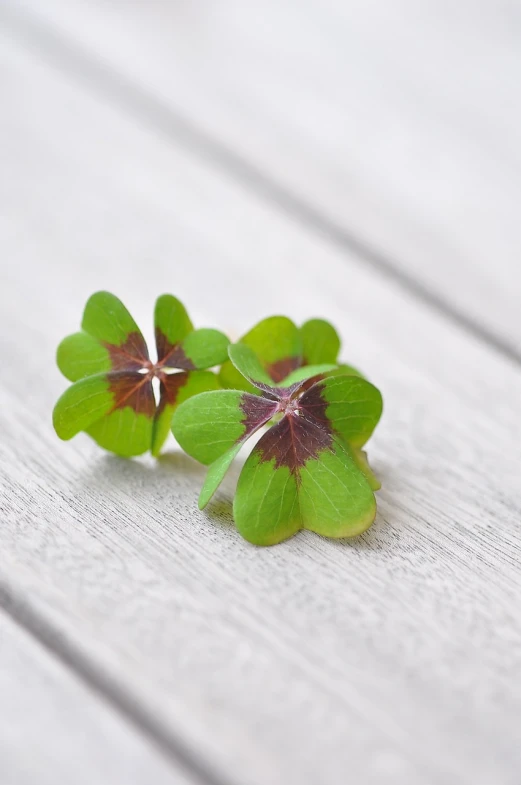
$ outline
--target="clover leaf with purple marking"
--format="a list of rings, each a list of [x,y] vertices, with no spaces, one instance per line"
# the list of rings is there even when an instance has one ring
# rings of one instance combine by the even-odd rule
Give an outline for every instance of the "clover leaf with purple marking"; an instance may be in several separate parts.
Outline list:
[[[85,307],[81,331],[65,338],[58,347],[57,362],[62,373],[73,383],[57,401],[53,414],[53,423],[59,437],[66,440],[84,430],[102,447],[124,457],[139,455],[149,450],[158,455],[169,432],[173,413],[178,405],[196,393],[220,388],[217,376],[206,369],[219,365],[226,359],[229,340],[223,333],[212,329],[195,330],[182,303],[171,295],[160,295],[155,305],[155,333],[157,360],[151,361],[146,343],[136,323],[121,301],[109,292],[98,292],[90,297]],[[159,399],[157,403],[152,383],[155,378],[159,381]]]
[[[241,342],[229,347],[229,357],[234,367],[256,392],[252,393],[241,389],[210,391],[193,397],[179,406],[173,417],[172,430],[178,442],[186,452],[209,468],[199,499],[199,508],[204,508],[214,494],[237,453],[250,437],[265,426],[270,426],[251,451],[240,474],[233,506],[236,525],[243,537],[257,545],[272,545],[290,537],[303,528],[330,537],[348,537],[362,533],[373,523],[376,512],[374,491],[380,486],[371,471],[362,448],[373,433],[382,413],[382,397],[377,388],[359,376],[347,375],[325,376],[336,368],[333,364],[297,367],[277,385],[255,351]]]

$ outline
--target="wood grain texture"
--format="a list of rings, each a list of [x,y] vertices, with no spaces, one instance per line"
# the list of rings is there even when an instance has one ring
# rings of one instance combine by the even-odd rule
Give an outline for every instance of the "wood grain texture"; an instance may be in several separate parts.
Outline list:
[[[58,785],[75,782],[79,785],[148,785],[152,782],[158,785],[186,785],[196,782],[180,772],[176,774],[159,753],[98,697],[93,694],[22,629],[0,611],[0,699],[1,703],[0,736],[0,780],[3,785]]]
[[[289,220],[244,188],[176,146],[2,35],[0,60],[4,113],[0,130],[2,266],[2,383],[0,389],[2,555],[0,575],[15,597],[38,613],[42,621],[162,725],[167,739],[180,740],[223,781],[239,785],[319,785],[329,782],[500,785],[517,785],[521,760],[518,727],[521,699],[519,419],[521,371],[451,325],[347,252],[342,254],[324,238]],[[84,299],[97,288],[115,289],[144,328],[151,325],[153,297],[168,290],[186,300],[198,325],[218,325],[237,335],[267,312],[288,312],[297,319],[323,314],[336,323],[345,340],[345,359],[360,367],[383,389],[387,411],[370,453],[384,484],[377,523],[367,534],[351,542],[333,542],[305,533],[274,549],[256,549],[240,539],[229,518],[230,481],[207,516],[195,508],[204,469],[172,449],[160,460],[121,461],[104,455],[85,437],[61,444],[50,428],[50,410],[65,383],[54,368],[54,348],[63,335],[77,328]]]
[[[485,0],[451,3],[434,0],[353,0],[327,0],[197,3],[147,2],[117,3],[52,0],[44,5],[34,0],[6,4],[29,10],[31,16],[76,42],[102,66],[123,76],[122,80],[99,77],[111,95],[146,109],[151,121],[161,124],[165,111],[171,110],[170,132],[184,139],[188,128],[202,134],[213,157],[231,159],[236,174],[252,181],[306,222],[314,222],[343,245],[360,244],[376,264],[403,276],[403,282],[446,307],[519,358],[521,354],[521,320],[519,316],[521,232],[517,213],[521,197],[521,162],[518,140],[521,132],[520,51],[521,10],[518,2]],[[139,89],[152,100],[140,100]]]

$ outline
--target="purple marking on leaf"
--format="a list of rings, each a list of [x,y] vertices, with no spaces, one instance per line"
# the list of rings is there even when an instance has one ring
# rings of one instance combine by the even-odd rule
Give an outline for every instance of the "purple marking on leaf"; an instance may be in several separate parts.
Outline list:
[[[149,353],[145,342],[142,336],[139,332],[131,332],[128,336],[125,342],[119,346],[107,343],[102,343],[109,353],[113,371],[135,371],[150,365]]]
[[[128,406],[134,409],[137,414],[143,414],[149,417],[153,417],[156,410],[156,405],[150,376],[128,371],[112,371],[107,374],[107,378],[109,389],[114,398],[114,403],[111,412]]]
[[[275,383],[280,383],[292,372],[301,367],[302,363],[302,360],[300,356],[289,356],[267,365],[266,370]]]
[[[274,416],[278,410],[278,402],[247,393],[245,393],[241,396],[240,407],[245,417],[241,421],[245,428],[245,432],[241,437],[241,441],[250,435]]]
[[[324,384],[321,384],[322,377],[314,377],[313,385],[306,390],[307,381],[303,385],[305,390],[303,395],[299,398],[299,407],[305,414],[310,416],[322,426],[331,430],[331,425],[327,415],[327,409],[330,403],[321,396],[324,389]]]
[[[160,379],[160,399],[157,412],[157,417],[163,412],[167,405],[175,406],[180,389],[186,385],[189,379],[189,372],[184,372],[173,374],[165,374],[160,371],[156,374]]]
[[[155,332],[156,347],[157,349],[158,362],[161,362],[168,355],[171,350],[173,345],[169,341],[166,335],[160,328],[156,327]]]
[[[192,370],[197,369],[195,365],[186,355],[180,344],[171,344],[166,336],[160,328],[156,328],[155,333],[158,360],[157,367],[170,367],[185,370]]]
[[[322,373],[314,376],[308,379],[301,382],[299,392],[301,394],[303,393],[318,382],[323,380],[328,377],[326,373]]]
[[[253,451],[260,455],[260,462],[275,461],[275,468],[286,467],[299,480],[299,469],[304,466],[307,461],[317,459],[320,453],[326,449],[331,449],[333,438],[330,430],[319,423],[311,416],[296,413],[301,410],[297,409],[295,411],[287,413],[279,423],[271,428],[260,440]]]

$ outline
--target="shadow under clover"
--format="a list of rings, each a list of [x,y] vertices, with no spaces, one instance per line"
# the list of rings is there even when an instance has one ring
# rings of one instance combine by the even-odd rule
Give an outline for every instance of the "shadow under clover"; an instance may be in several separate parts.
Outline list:
[[[81,485],[90,489],[97,488],[109,503],[117,503],[117,497],[122,493],[131,498],[135,498],[138,504],[150,506],[166,521],[169,517],[173,506],[196,507],[197,494],[208,469],[183,452],[172,449],[164,453],[157,459],[144,458],[131,460],[111,455],[102,455],[81,478]],[[310,538],[310,543],[317,538],[333,546],[357,551],[376,550],[389,550],[393,540],[387,520],[388,516],[379,511],[373,525],[365,532],[355,537],[334,539],[326,538],[304,529],[296,537],[302,542]],[[232,468],[230,476],[226,477],[220,491],[200,515],[217,528],[228,530],[235,527],[233,512],[233,501],[235,486],[244,461],[240,459]]]
[[[193,509],[196,505],[198,490],[203,483],[207,468],[183,452],[172,450],[164,453],[157,459],[152,460],[148,458],[131,460],[113,455],[100,455],[86,473],[82,474],[77,491],[96,488],[107,501],[115,502],[115,497],[121,493],[135,498],[138,505],[150,505],[161,514],[167,516],[173,504],[179,505],[181,499]],[[234,490],[234,479],[233,475],[225,481],[221,493],[201,515],[219,525],[233,526],[232,502]]]
[[[196,461],[185,453],[180,451],[170,450],[164,452],[157,458],[155,471],[161,475],[168,476],[171,480],[172,474],[182,473],[184,477],[193,477],[198,479],[202,484],[207,470],[205,466]]]

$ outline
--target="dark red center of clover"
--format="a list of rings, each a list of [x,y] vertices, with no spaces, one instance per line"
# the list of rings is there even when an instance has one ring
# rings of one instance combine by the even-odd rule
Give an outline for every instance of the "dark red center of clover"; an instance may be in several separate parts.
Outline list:
[[[308,390],[303,383],[288,389],[272,388],[269,393],[275,400],[248,394],[242,395],[241,406],[244,416],[243,423],[247,428],[241,439],[245,438],[277,414],[283,414],[282,420],[268,430],[254,449],[262,462],[275,460],[275,468],[286,467],[298,478],[298,471],[309,459],[316,459],[324,449],[331,449],[333,442],[332,428],[325,414],[329,403],[322,398],[323,387],[319,384],[315,384]]]
[[[179,391],[188,381],[188,371],[196,368],[179,344],[171,345],[162,331],[156,329],[156,338],[158,358],[156,363],[151,362],[145,341],[139,332],[130,333],[124,343],[118,346],[111,344],[104,344],[110,356],[112,369],[107,375],[109,390],[113,396],[114,402],[112,411],[130,406],[137,413],[152,417],[156,414],[156,403],[152,383],[153,378],[159,378],[161,392],[158,413],[162,411],[166,405],[175,403]],[[185,373],[168,373],[171,368],[178,369]]]

